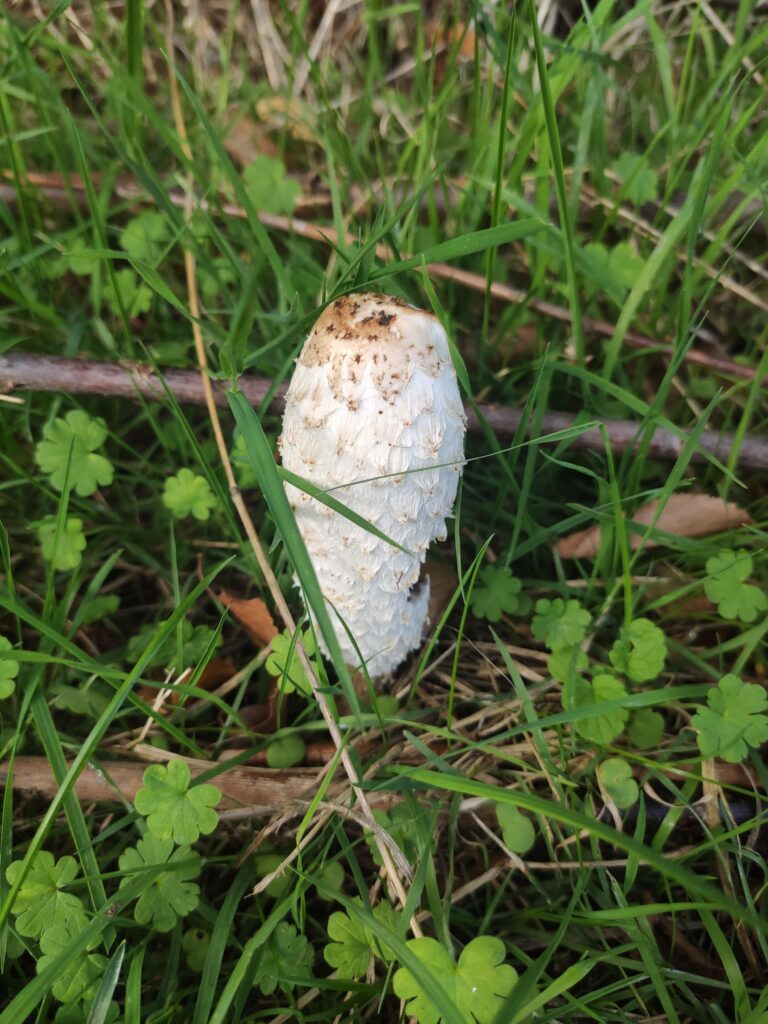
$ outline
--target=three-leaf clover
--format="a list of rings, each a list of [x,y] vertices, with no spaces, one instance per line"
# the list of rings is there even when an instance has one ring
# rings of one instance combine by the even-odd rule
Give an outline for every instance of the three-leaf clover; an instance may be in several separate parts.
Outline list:
[[[306,751],[306,746],[302,738],[295,733],[282,736],[278,736],[269,743],[266,752],[267,763],[270,768],[283,769],[295,766],[303,761]]]
[[[10,651],[13,649],[10,640],[4,636],[0,634],[0,699],[4,699],[10,696],[13,692],[15,688],[15,679],[19,671],[19,663],[12,659],[3,657],[3,652]]]
[[[639,683],[655,679],[663,669],[667,653],[665,633],[647,618],[638,618],[622,629],[619,638],[614,644],[610,652],[610,661],[616,670],[626,675],[631,681]]]
[[[182,468],[176,475],[171,477],[166,481],[162,499],[165,506],[178,518],[183,518],[191,515],[202,521],[209,519],[211,510],[216,504],[216,499],[211,490],[209,483],[203,476],[197,475],[187,468]]]
[[[491,565],[483,568],[479,574],[471,593],[470,604],[475,615],[491,622],[498,622],[504,613],[510,614],[523,610],[526,599],[521,595],[522,583],[507,568]]]
[[[324,948],[323,954],[327,963],[335,969],[339,977],[356,980],[366,974],[372,956],[376,955],[388,962],[393,959],[393,952],[388,944],[381,941],[358,916],[351,912],[338,911],[330,915],[327,926],[328,934],[331,940]],[[392,931],[397,931],[397,916],[390,903],[382,902],[372,909],[372,913],[375,918]]]
[[[201,624],[194,626],[185,618],[181,624],[181,645],[176,630],[169,632],[155,649],[149,661],[149,666],[161,666],[173,672],[178,673],[188,666],[197,664],[204,656],[214,637],[214,631],[209,627]],[[127,660],[136,662],[149,645],[162,624],[145,626],[129,640],[126,651]],[[216,645],[220,644],[220,637],[216,638]]]
[[[566,711],[585,709],[604,702],[617,700],[627,696],[627,692],[623,683],[609,674],[597,674],[591,682],[580,677],[563,687],[563,704]],[[624,707],[573,720],[573,727],[577,734],[588,741],[603,745],[610,744],[623,730],[630,714]]]
[[[305,984],[311,977],[311,968],[314,956],[313,950],[306,937],[297,933],[297,929],[286,922],[280,922],[264,944],[259,962],[254,975],[254,985],[258,985],[264,995],[272,995],[279,983],[283,989],[291,989],[297,984]]]
[[[136,794],[135,805],[138,812],[147,818],[147,824],[151,833],[160,839],[171,839],[179,845],[188,845],[196,841],[201,833],[207,835],[215,830],[219,817],[213,809],[221,798],[221,791],[208,783],[190,787],[191,776],[189,768],[185,762],[174,759],[165,766],[159,764],[151,765],[143,775],[144,786]]]
[[[95,994],[96,985],[107,964],[106,957],[84,951],[67,959],[51,988],[52,995],[63,1003],[92,998]],[[37,972],[41,973],[58,957],[70,948],[73,934],[61,926],[53,926],[45,930],[40,939],[40,947],[43,954],[37,962]]]
[[[756,586],[745,582],[753,571],[753,560],[748,551],[743,549],[733,551],[725,549],[707,560],[706,565],[707,578],[704,584],[706,596],[718,606],[718,611],[723,618],[749,623],[755,620],[759,612],[765,611],[768,607],[768,596]]]
[[[441,988],[457,1007],[468,1024],[491,1024],[505,1000],[516,984],[518,976],[514,968],[504,962],[505,948],[501,940],[488,936],[482,936],[474,939],[465,947],[456,964],[442,945],[434,939],[425,937],[409,940],[406,944]],[[441,1013],[423,989],[417,977],[407,968],[399,968],[394,977],[394,992],[407,1003],[406,1013],[416,1017],[420,1024],[436,1024],[443,1019]]]
[[[641,257],[636,254],[629,242],[620,242],[610,250],[601,242],[588,242],[584,247],[583,253],[587,274],[586,286],[590,296],[600,289],[617,303],[621,303],[643,269],[644,263]]]
[[[268,673],[277,678],[279,690],[284,693],[290,693],[297,690],[311,697],[311,689],[309,681],[300,660],[297,648],[300,643],[314,667],[317,653],[314,637],[310,628],[297,634],[295,641],[290,631],[286,630],[274,637],[271,643],[270,653],[264,665]]]
[[[629,808],[638,800],[639,788],[632,775],[631,766],[622,758],[614,757],[606,760],[600,766],[598,772],[600,782],[606,793],[616,806],[621,809]]]
[[[738,763],[746,757],[749,748],[757,748],[768,739],[768,716],[766,712],[768,697],[764,688],[757,684],[746,684],[733,674],[728,674],[720,680],[719,686],[711,688],[707,696],[708,706],[699,708],[693,718],[692,725],[697,731],[698,746],[704,758],[719,757],[731,763]]]
[[[536,602],[534,615],[531,626],[533,635],[544,643],[552,651],[579,645],[584,641],[591,619],[590,613],[581,607],[578,601],[571,599],[566,602],[561,597],[553,600],[540,599]]]
[[[192,880],[198,877],[202,864],[200,857],[187,846],[175,847],[172,839],[161,839],[150,832],[137,842],[136,846],[126,849],[119,859],[120,870],[127,873],[142,871],[149,867],[168,865],[169,870],[156,875],[150,887],[142,893],[135,906],[134,915],[137,923],[151,925],[158,933],[172,930],[179,918],[187,915],[196,907],[199,899],[199,886]],[[130,879],[126,877],[121,884],[126,885]]]
[[[497,820],[502,832],[502,839],[507,849],[520,855],[527,853],[534,844],[536,835],[532,822],[516,806],[506,803],[497,803],[495,807]]]
[[[243,170],[243,179],[246,190],[254,206],[258,211],[277,214],[284,213],[291,213],[301,193],[301,186],[287,175],[285,166],[280,159],[261,154]]]
[[[113,466],[107,458],[97,452],[109,435],[104,419],[91,417],[81,410],[71,410],[63,418],[58,417],[43,427],[43,438],[35,448],[35,461],[44,473],[49,474],[51,483],[57,490],[63,491],[69,470],[68,479],[79,496],[88,496],[94,493],[98,487],[110,485],[114,476]]]
[[[16,916],[16,927],[20,935],[38,939],[47,929],[55,928],[69,935],[75,935],[86,926],[88,921],[81,898],[65,890],[78,874],[78,865],[72,856],[66,856],[56,861],[51,853],[43,850],[38,853],[24,879],[13,905],[13,912]],[[14,861],[6,868],[6,879],[13,886],[21,874],[22,861]]]
[[[76,568],[82,560],[82,553],[85,549],[87,543],[83,531],[83,521],[78,517],[71,517],[66,519],[63,529],[57,534],[57,521],[55,517],[49,517],[40,523],[38,527],[38,535],[41,545],[43,558],[52,562],[55,569],[59,571],[66,571]]]

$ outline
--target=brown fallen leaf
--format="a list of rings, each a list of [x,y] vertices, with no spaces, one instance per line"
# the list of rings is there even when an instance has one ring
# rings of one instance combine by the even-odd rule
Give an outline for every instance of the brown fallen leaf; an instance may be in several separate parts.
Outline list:
[[[689,538],[705,536],[753,523],[751,517],[736,504],[711,495],[681,493],[672,495],[666,503],[655,524],[655,529],[662,532]],[[562,538],[555,544],[555,551],[563,559],[596,557],[600,547],[602,526],[598,524],[585,530],[579,531]],[[631,522],[643,526],[648,526],[654,521],[660,501],[656,499],[638,509],[632,516]],[[642,533],[630,532],[630,546],[634,551],[640,547]],[[646,539],[644,547],[649,548],[659,547],[664,541]]]
[[[264,601],[260,598],[245,599],[237,597],[223,588],[218,595],[218,599],[235,617],[246,630],[251,638],[259,647],[263,647],[270,643],[279,631]]]

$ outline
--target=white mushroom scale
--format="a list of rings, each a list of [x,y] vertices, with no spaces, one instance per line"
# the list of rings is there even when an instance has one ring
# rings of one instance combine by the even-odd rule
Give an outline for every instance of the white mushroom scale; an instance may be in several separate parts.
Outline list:
[[[451,515],[464,458],[465,417],[446,335],[436,317],[385,294],[352,294],[333,301],[319,317],[299,357],[287,392],[282,434],[278,444],[284,467],[326,491],[412,553],[408,555],[291,485],[285,486],[348,666],[359,666],[361,656],[371,677],[393,671],[420,642],[427,617],[429,581],[418,579],[430,542],[446,538],[446,517]]]

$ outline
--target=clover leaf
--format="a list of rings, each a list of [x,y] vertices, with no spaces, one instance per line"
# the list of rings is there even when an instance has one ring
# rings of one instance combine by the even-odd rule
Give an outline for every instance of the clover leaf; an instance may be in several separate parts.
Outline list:
[[[281,160],[260,153],[254,161],[243,170],[243,180],[245,188],[255,208],[260,212],[279,214],[292,212],[301,193],[301,186],[287,175],[285,166]]]
[[[147,824],[151,833],[160,839],[171,839],[179,845],[187,845],[196,841],[201,833],[207,835],[215,830],[219,817],[213,809],[221,798],[221,792],[214,785],[202,784],[190,787],[190,772],[186,762],[174,759],[166,766],[158,764],[151,765],[143,775],[144,786],[136,793],[135,806],[138,812],[147,818]]]
[[[175,673],[180,673],[186,667],[197,664],[204,656],[215,635],[211,628],[202,624],[194,626],[185,618],[181,624],[181,646],[175,630],[167,634],[151,655],[149,665],[155,667],[163,667]],[[132,662],[136,662],[152,641],[161,624],[147,626],[142,629],[129,640],[126,650],[126,658]],[[215,638],[216,647],[222,642],[219,636]]]
[[[259,987],[264,995],[271,995],[279,984],[283,989],[292,990],[296,984],[307,984],[311,976],[311,968],[314,956],[313,950],[306,937],[297,933],[297,929],[286,922],[280,922],[271,934],[262,948],[262,953],[255,972],[253,983]]]
[[[491,565],[482,569],[474,585],[470,598],[470,605],[475,615],[491,622],[498,622],[504,613],[510,614],[523,610],[525,599],[521,594],[522,584],[520,580],[513,576],[509,569]]]
[[[51,991],[54,997],[64,1003],[69,1003],[94,997],[97,983],[107,965],[106,957],[84,951],[68,959],[51,987]],[[52,926],[44,931],[40,940],[40,947],[43,954],[37,962],[37,973],[41,973],[59,956],[70,948],[72,940],[72,933],[62,926]]]
[[[237,477],[238,483],[241,488],[250,488],[258,486],[258,479],[248,454],[244,436],[238,433],[233,447],[230,452],[230,458]]]
[[[692,724],[697,731],[697,742],[703,758],[719,757],[731,763],[738,763],[747,756],[749,748],[757,748],[768,739],[768,716],[766,712],[768,697],[764,688],[757,684],[746,684],[733,674],[726,674],[715,688],[710,689],[707,697],[708,707],[699,708],[693,717]]]
[[[114,316],[121,316],[121,306],[120,301],[127,317],[132,318],[149,311],[152,301],[153,292],[132,269],[125,268],[115,273],[115,282],[108,280],[105,286],[104,296]]]
[[[182,937],[182,948],[186,955],[186,961],[191,970],[197,973],[202,973],[206,961],[211,939],[211,934],[203,929],[194,927],[185,931]]]
[[[41,545],[43,558],[52,562],[55,569],[59,571],[67,571],[75,568],[82,562],[82,553],[85,549],[87,543],[83,531],[83,520],[77,517],[66,518],[63,529],[57,534],[57,521],[55,517],[48,517],[39,524],[37,532]]]
[[[264,878],[285,863],[285,855],[278,852],[268,850],[264,853],[265,847],[260,847],[261,852],[253,859],[257,878]],[[284,872],[275,876],[263,891],[273,899],[277,900],[287,893],[293,883],[290,872]]]
[[[51,485],[62,492],[67,478],[78,495],[84,497],[93,494],[99,486],[111,485],[114,475],[113,466],[105,456],[96,453],[109,435],[104,419],[91,417],[81,410],[71,410],[63,418],[58,417],[43,427],[43,438],[35,448],[35,461],[42,471],[49,475]]]
[[[643,155],[628,152],[624,152],[614,164],[612,170],[621,179],[625,196],[637,206],[655,200],[658,187],[658,178],[655,172],[647,166],[646,159]]]
[[[388,812],[381,809],[374,809],[373,817],[377,825],[385,831],[410,862],[414,861],[418,856],[419,848],[415,831],[415,814],[423,814],[422,810],[415,811],[405,801],[394,805]],[[372,831],[366,829],[365,838],[374,860],[377,865],[382,866],[381,854]]]
[[[601,764],[598,771],[600,783],[608,796],[618,808],[625,809],[631,807],[639,798],[639,788],[632,776],[631,766],[622,758],[615,757],[608,759]]]
[[[144,261],[155,265],[159,260],[169,236],[168,226],[163,215],[156,211],[146,210],[131,218],[127,223],[120,235],[120,242],[123,250],[135,259]]]
[[[12,650],[13,648],[9,639],[0,634],[0,699],[4,699],[10,696],[14,692],[15,686],[15,679],[19,671],[19,663],[13,659],[3,657],[3,652]]]
[[[664,733],[665,724],[664,717],[658,712],[648,708],[636,710],[632,715],[627,732],[628,738],[632,744],[640,749],[655,749],[659,745]]]
[[[536,603],[531,628],[534,636],[545,643],[551,651],[580,645],[584,640],[592,618],[589,612],[582,608],[577,601],[572,599],[567,602],[560,598],[553,599],[539,599]]]
[[[277,737],[270,742],[266,751],[266,758],[269,768],[290,768],[302,762],[306,752],[306,746],[302,738],[296,733]]]
[[[602,242],[592,241],[584,246],[582,252],[586,273],[585,287],[589,296],[599,291],[603,292],[618,304],[622,303],[627,293],[631,289],[644,266],[642,258],[636,254],[629,242],[620,242],[609,250]]]
[[[520,855],[527,853],[534,844],[536,836],[534,827],[529,818],[513,805],[505,803],[497,803],[495,807],[498,824],[502,830],[502,839],[507,849]]]
[[[707,578],[704,584],[706,596],[718,606],[718,611],[723,618],[748,623],[754,621],[760,611],[765,611],[768,607],[768,596],[757,587],[746,582],[753,570],[753,560],[748,551],[743,549],[733,551],[725,549],[707,560],[706,565]]]
[[[597,674],[591,683],[580,677],[563,687],[563,705],[566,711],[588,708],[603,702],[616,700],[626,696],[627,692],[623,683],[609,674]],[[614,710],[574,720],[572,724],[577,734],[588,741],[603,745],[609,744],[622,732],[629,717],[629,711],[623,707]]]
[[[616,670],[626,675],[634,682],[645,682],[656,678],[663,669],[667,653],[666,638],[662,630],[646,618],[638,618],[622,629],[619,638],[614,644],[610,652],[610,660]]]
[[[339,977],[355,980],[366,974],[372,957],[375,955],[390,963],[394,955],[389,945],[381,941],[356,914],[350,911],[337,911],[329,917],[327,927],[329,937],[333,940],[324,947],[323,954],[327,963],[335,969]],[[397,914],[389,903],[383,902],[373,908],[372,913],[375,918],[392,931],[397,931]],[[363,905],[361,900],[357,899],[353,902]]]
[[[164,504],[173,514],[177,518],[184,518],[191,515],[199,520],[204,521],[210,517],[210,510],[216,506],[216,499],[212,492],[208,482],[203,476],[195,475],[189,468],[182,468],[176,475],[171,477],[166,481],[162,499]]]
[[[66,856],[56,861],[51,853],[43,850],[38,853],[24,879],[13,904],[13,912],[16,916],[16,927],[20,935],[38,939],[47,929],[58,929],[70,935],[76,934],[86,926],[88,921],[82,901],[78,896],[66,891],[66,887],[74,880],[78,873],[78,865],[72,856]],[[6,878],[11,885],[15,884],[21,873],[22,861],[14,861],[6,868]]]
[[[297,690],[310,697],[312,690],[309,681],[302,665],[296,648],[300,642],[314,667],[316,663],[317,649],[311,629],[299,632],[294,643],[293,634],[286,630],[274,637],[271,643],[270,654],[264,665],[268,673],[277,678],[278,687],[282,693],[290,693]]]
[[[173,929],[178,919],[187,915],[198,905],[200,887],[192,880],[200,874],[202,862],[198,854],[192,852],[189,846],[174,847],[173,839],[161,839],[150,832],[137,842],[136,846],[126,849],[119,859],[120,870],[127,873],[167,864],[170,869],[156,875],[151,885],[138,899],[134,911],[136,922],[150,926],[158,932],[166,932]],[[130,879],[125,878],[121,884],[126,885]]]
[[[431,938],[419,938],[407,941],[407,945],[457,1007],[468,1024],[492,1024],[503,1003],[515,986],[518,976],[514,968],[504,962],[505,948],[501,940],[488,936],[480,936],[470,941],[461,954],[457,965],[440,943]],[[406,1013],[416,1017],[420,1024],[437,1024],[443,1017],[424,991],[419,981],[408,968],[399,968],[394,977],[394,992],[406,1002]]]
[[[547,660],[547,667],[552,677],[563,683],[567,683],[589,666],[589,660],[587,654],[577,645],[557,649],[550,654]]]

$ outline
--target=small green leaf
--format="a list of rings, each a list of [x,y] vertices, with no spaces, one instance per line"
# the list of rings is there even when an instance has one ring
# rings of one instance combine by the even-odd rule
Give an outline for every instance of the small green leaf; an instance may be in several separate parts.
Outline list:
[[[622,182],[624,195],[637,206],[656,200],[658,188],[658,179],[656,173],[647,165],[645,156],[625,151],[614,164],[612,169]]]
[[[55,928],[72,935],[82,930],[88,922],[82,901],[78,896],[66,891],[66,887],[75,879],[78,873],[78,865],[72,856],[66,856],[56,861],[51,853],[43,850],[35,858],[21,886],[13,905],[13,912],[16,916],[16,927],[20,935],[38,939],[46,929]],[[11,885],[15,884],[22,867],[22,861],[13,861],[6,870],[6,878]]]
[[[589,659],[586,653],[578,646],[558,648],[550,654],[547,660],[547,666],[552,677],[563,683],[568,683],[587,668],[589,664]]]
[[[329,918],[327,926],[329,937],[333,940],[324,947],[323,955],[327,963],[336,969],[339,977],[355,980],[366,974],[372,956],[377,956],[390,963],[394,954],[389,946],[381,942],[367,927],[360,918],[351,911],[339,911],[332,914]],[[372,913],[374,917],[392,931],[397,931],[397,914],[389,903],[383,902],[373,908]],[[357,898],[354,902],[362,904]]]
[[[84,952],[70,959],[51,988],[52,995],[61,1002],[68,1003],[95,997],[98,982],[107,964],[105,956]],[[55,959],[69,948],[73,934],[61,926],[54,926],[46,929],[40,940],[40,947],[43,954],[37,962],[37,974],[42,973]]]
[[[584,640],[592,618],[589,612],[582,608],[577,601],[572,599],[567,602],[560,598],[553,599],[539,599],[536,603],[531,628],[534,636],[545,643],[551,652],[580,645]]]
[[[185,618],[181,624],[181,651],[179,645],[177,631],[169,632],[154,651],[149,663],[153,667],[162,667],[177,674],[187,667],[196,665],[204,656],[215,636],[214,631],[209,627],[201,624],[194,626]],[[126,651],[126,657],[129,662],[135,663],[152,641],[162,623],[145,627],[129,639]],[[216,637],[215,646],[220,644],[222,638]]]
[[[704,584],[706,596],[718,606],[718,610],[723,619],[736,620],[747,623],[753,622],[759,613],[768,609],[768,597],[763,590],[746,582],[753,570],[753,560],[748,551],[743,549],[733,551],[725,549],[706,561],[707,578]]]
[[[275,871],[285,860],[285,855],[275,852],[266,852],[258,854],[253,860],[257,877],[261,879]],[[289,871],[285,871],[276,877],[266,886],[265,893],[275,900],[281,899],[289,890],[293,884],[292,877]]]
[[[697,731],[697,741],[703,758],[719,757],[731,763],[739,763],[746,757],[750,748],[757,748],[768,739],[768,716],[766,712],[768,697],[764,688],[757,684],[744,684],[735,674],[728,674],[720,680],[719,685],[710,689],[707,699],[708,707],[698,709],[692,720],[692,725]]]
[[[610,652],[610,660],[616,670],[628,676],[631,681],[639,683],[656,679],[663,669],[667,653],[666,638],[662,630],[646,618],[640,618],[631,622],[628,627],[622,628],[619,639],[615,642]]]
[[[602,291],[616,303],[621,304],[644,268],[644,261],[637,255],[628,242],[619,243],[610,250],[601,242],[589,242],[584,246],[583,255],[586,264],[587,290],[589,296]]]
[[[0,634],[0,699],[4,699],[10,696],[14,692],[15,686],[15,679],[19,671],[19,663],[13,659],[3,657],[3,652],[12,651],[13,647],[9,639]]]
[[[311,629],[307,629],[299,632],[295,642],[291,633],[286,630],[274,637],[271,643],[271,650],[265,664],[266,671],[277,679],[278,687],[282,693],[288,694],[297,690],[307,696],[311,696],[311,687],[296,649],[299,642],[313,665],[316,665],[317,650]]]
[[[54,517],[50,517],[38,525],[38,534],[41,544],[43,557],[48,561],[52,561],[55,569],[59,571],[68,571],[77,567],[82,562],[82,553],[86,547],[86,539],[83,533],[83,521],[77,517],[66,518],[63,531],[57,536],[57,522]]]
[[[153,295],[152,291],[133,270],[126,268],[115,272],[115,285],[110,279],[105,283],[104,296],[114,316],[119,316],[121,312],[118,297],[118,292],[122,301],[127,317],[132,318],[149,311]]]
[[[197,973],[202,973],[205,963],[211,939],[211,934],[203,929],[194,927],[185,931],[182,937],[182,948],[186,955],[186,961],[191,970]]]
[[[243,170],[243,181],[247,193],[257,211],[278,214],[291,214],[301,193],[301,186],[288,176],[283,163],[280,159],[261,154]]]
[[[93,494],[99,486],[108,486],[113,481],[114,469],[108,458],[96,453],[109,435],[103,419],[90,417],[80,410],[71,410],[64,418],[58,417],[43,427],[43,439],[35,448],[35,461],[43,472],[49,475],[51,484],[59,491],[63,491],[69,466],[69,482],[77,495],[85,497]]]
[[[305,936],[298,934],[296,928],[282,920],[271,934],[262,948],[260,959],[254,975],[253,984],[258,985],[264,995],[271,995],[279,985],[285,990],[292,990],[296,984],[308,985],[311,978],[311,968],[314,957],[313,949]]]
[[[170,870],[156,875],[152,884],[140,897],[135,906],[134,917],[139,924],[148,925],[158,932],[166,932],[173,929],[178,919],[187,915],[197,906],[199,898],[199,886],[192,880],[200,874],[202,862],[198,854],[192,852],[189,846],[175,847],[172,839],[161,839],[150,832],[137,842],[136,847],[127,848],[119,859],[119,867],[126,875],[121,884],[126,885],[136,871],[167,864]]]
[[[89,276],[93,274],[98,263],[98,257],[91,255],[80,255],[88,252],[89,248],[82,238],[75,238],[70,245],[68,251],[65,253],[64,260],[66,267],[73,273],[79,276]]]
[[[335,893],[340,893],[346,877],[343,865],[338,861],[331,861],[323,864],[318,873],[318,882],[317,893],[320,899],[330,902],[334,898],[326,890],[330,889]]]
[[[171,839],[179,845],[187,845],[196,841],[201,833],[206,835],[214,831],[218,822],[218,815],[213,809],[221,798],[221,792],[214,786],[205,783],[190,788],[190,772],[186,763],[175,759],[166,766],[157,764],[150,766],[143,775],[144,787],[137,792],[135,800],[136,810],[147,818],[147,824],[152,834],[160,839]]]
[[[407,945],[455,1004],[469,1024],[490,1024],[495,1020],[499,1010],[517,982],[517,972],[504,962],[505,948],[501,940],[488,936],[480,936],[470,941],[461,954],[457,965],[442,945],[432,938],[419,938],[407,941]],[[396,971],[393,984],[395,993],[406,1002],[406,1013],[416,1017],[420,1024],[437,1024],[443,1017],[423,989],[419,981],[406,967]]]
[[[192,515],[199,520],[204,521],[210,517],[210,510],[216,506],[216,499],[212,492],[208,482],[203,476],[195,475],[189,468],[182,468],[176,475],[171,477],[166,481],[162,500],[165,506],[178,518],[182,518]]]
[[[513,576],[509,570],[502,567],[490,565],[482,569],[474,585],[470,598],[470,605],[475,615],[491,622],[498,622],[504,614],[511,614],[522,611],[527,601],[521,594],[522,585],[520,580]]]
[[[130,219],[121,233],[120,238],[120,243],[123,250],[135,259],[144,261],[154,266],[158,261],[169,238],[168,226],[162,214],[151,210],[145,210]]]
[[[643,708],[633,712],[627,732],[630,742],[641,750],[657,749],[664,734],[665,722],[663,715],[649,708]]]
[[[639,798],[639,788],[632,776],[632,770],[629,764],[622,758],[615,757],[607,759],[599,767],[599,779],[606,793],[616,806],[621,809],[630,808]]]
[[[78,619],[81,624],[86,625],[99,621],[115,613],[120,605],[120,597],[114,593],[109,595],[95,595],[82,603],[78,611]]]
[[[238,433],[233,446],[230,452],[230,458],[237,477],[238,483],[241,488],[252,488],[258,486],[258,480],[249,458],[244,438],[242,434]]]
[[[495,809],[498,823],[502,831],[502,839],[507,849],[520,855],[527,853],[535,843],[536,835],[533,824],[528,817],[513,805],[505,803],[496,805]]]
[[[566,711],[588,708],[603,702],[617,700],[627,696],[627,692],[623,683],[609,674],[597,674],[591,683],[580,677],[563,687],[563,704]],[[572,724],[577,734],[588,741],[603,745],[609,744],[622,732],[630,714],[624,707],[585,718],[576,719]]]
[[[302,762],[306,752],[306,746],[302,738],[295,734],[289,734],[275,739],[269,743],[266,753],[267,765],[272,768],[290,768]]]

